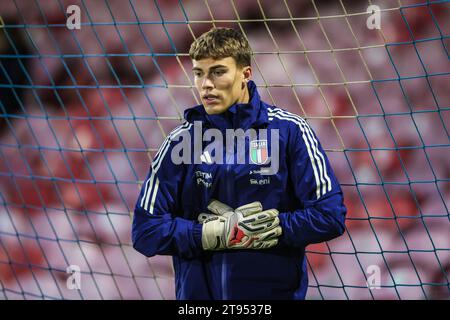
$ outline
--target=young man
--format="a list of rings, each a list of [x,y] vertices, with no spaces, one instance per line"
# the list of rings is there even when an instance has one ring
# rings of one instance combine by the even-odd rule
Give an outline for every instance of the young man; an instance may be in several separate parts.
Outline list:
[[[308,287],[305,247],[310,244],[330,240],[342,234],[345,229],[344,221],[346,212],[342,192],[324,151],[310,127],[301,117],[265,103],[261,101],[256,86],[251,80],[252,72],[250,61],[252,52],[247,41],[240,32],[226,28],[217,28],[206,32],[191,45],[190,55],[192,59],[195,83],[203,104],[185,111],[185,122],[170,133],[160,148],[150,168],[150,172],[144,183],[135,208],[132,235],[134,248],[148,257],[156,255],[173,255],[177,299],[304,299]],[[249,134],[237,135],[226,141],[220,139],[231,131]],[[235,144],[235,137],[243,138]]]

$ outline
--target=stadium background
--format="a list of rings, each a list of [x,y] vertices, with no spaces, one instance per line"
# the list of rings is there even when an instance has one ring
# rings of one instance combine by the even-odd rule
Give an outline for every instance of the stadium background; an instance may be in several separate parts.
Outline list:
[[[449,165],[450,2],[417,0],[352,1],[344,0],[246,0],[118,1],[2,0],[0,11],[0,153],[0,299],[174,299],[173,273],[170,257],[158,256],[148,259],[133,250],[130,238],[131,215],[142,181],[147,174],[150,162],[167,133],[181,121],[184,109],[199,102],[192,85],[191,66],[187,51],[193,39],[213,26],[228,26],[242,29],[254,50],[253,64],[254,77],[264,100],[305,117],[319,137],[342,185],[348,210],[347,231],[340,239],[307,247],[310,280],[308,299],[449,299],[450,234],[449,205],[450,196]],[[73,3],[81,8],[81,30],[66,29],[66,8]],[[69,290],[66,285],[68,265],[78,265],[81,270],[81,290]],[[381,7],[381,30],[366,27],[368,6],[373,4]],[[366,283],[372,265],[380,267],[381,288],[369,290]]]

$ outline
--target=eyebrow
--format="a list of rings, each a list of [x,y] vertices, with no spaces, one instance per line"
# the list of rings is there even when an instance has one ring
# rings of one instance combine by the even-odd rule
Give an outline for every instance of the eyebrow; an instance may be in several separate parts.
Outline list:
[[[225,68],[227,69],[228,67],[224,65],[218,64],[220,65],[214,65],[209,68],[209,70],[212,70],[220,68]],[[193,66],[192,71],[200,70],[198,71],[204,71],[200,68],[198,67],[194,67]]]

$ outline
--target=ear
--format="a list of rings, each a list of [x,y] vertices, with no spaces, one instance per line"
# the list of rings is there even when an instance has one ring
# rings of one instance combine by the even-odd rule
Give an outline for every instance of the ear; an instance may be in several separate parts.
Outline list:
[[[243,90],[247,85],[248,81],[251,80],[252,74],[252,70],[250,66],[245,66],[247,67],[243,67],[242,71],[243,79],[241,87]]]
[[[251,80],[252,76],[252,70],[251,66],[247,66],[243,68],[243,71],[244,81],[247,82],[250,80]]]

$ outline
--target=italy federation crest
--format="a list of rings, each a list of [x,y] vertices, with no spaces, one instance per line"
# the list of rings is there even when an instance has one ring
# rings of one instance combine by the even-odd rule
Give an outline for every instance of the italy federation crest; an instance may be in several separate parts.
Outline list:
[[[261,165],[265,164],[268,160],[268,141],[266,140],[254,140],[250,142],[250,158],[252,162],[252,163],[256,164]]]

